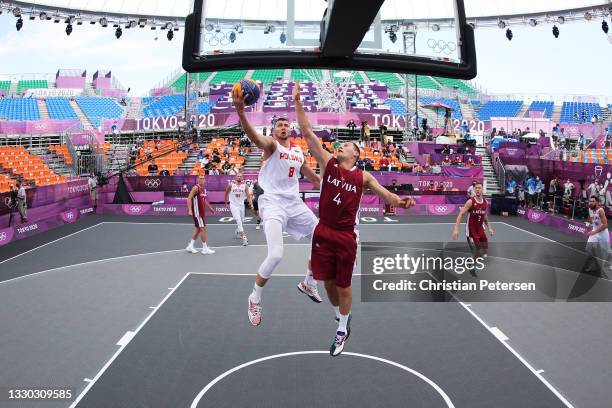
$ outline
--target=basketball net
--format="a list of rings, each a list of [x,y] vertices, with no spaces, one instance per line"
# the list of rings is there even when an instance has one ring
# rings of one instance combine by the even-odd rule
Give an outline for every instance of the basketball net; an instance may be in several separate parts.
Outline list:
[[[346,97],[348,88],[354,75],[354,72],[343,71],[337,72],[329,71],[329,77],[325,76],[324,70],[319,69],[315,70],[304,70],[310,80],[316,87],[317,91],[317,95],[316,99],[318,103],[317,109],[328,109],[330,112],[342,114],[347,112],[347,101]]]

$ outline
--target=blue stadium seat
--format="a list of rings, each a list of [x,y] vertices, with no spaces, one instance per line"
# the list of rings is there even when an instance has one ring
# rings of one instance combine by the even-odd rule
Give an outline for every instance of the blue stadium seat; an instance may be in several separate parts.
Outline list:
[[[454,109],[453,114],[453,119],[462,120],[462,114],[459,105],[456,100],[451,99],[447,98],[443,98],[421,97],[421,104],[428,104],[432,103],[439,102],[446,105],[451,107]]]
[[[488,101],[482,106],[478,112],[478,116],[480,120],[490,120],[491,117],[516,117],[522,106],[524,102],[522,101]]]
[[[532,101],[528,110],[528,112],[531,111],[544,111],[544,117],[549,118],[552,116],[553,106],[554,108],[554,102],[552,101]]]
[[[61,97],[50,97],[46,99],[46,104],[50,119],[64,120],[68,119],[72,119],[76,120],[78,118],[68,99]]]
[[[143,113],[145,117],[168,116],[172,116],[178,114],[180,111],[185,109],[185,96],[181,94],[174,94],[160,97],[160,98],[155,100],[147,106],[143,108]]]
[[[405,115],[406,113],[406,106],[403,100],[399,99],[386,99],[385,104],[389,106],[393,115]]]
[[[201,115],[210,113],[211,109],[215,104],[216,103],[208,102],[200,102],[198,106],[198,114],[200,114]]]
[[[99,127],[103,119],[117,119],[121,117],[123,113],[122,107],[118,105],[115,99],[103,97],[77,97],[75,100],[83,112],[94,127]]]
[[[586,122],[589,124],[593,115],[597,115],[600,120],[602,119],[602,113],[601,108],[598,103],[574,102],[564,102],[562,108],[560,119],[560,122],[567,123],[582,123],[582,113],[584,112],[586,115]]]
[[[40,115],[36,99],[7,98],[5,99],[0,99],[0,118],[4,118],[8,120],[22,121],[27,120],[40,120]]]

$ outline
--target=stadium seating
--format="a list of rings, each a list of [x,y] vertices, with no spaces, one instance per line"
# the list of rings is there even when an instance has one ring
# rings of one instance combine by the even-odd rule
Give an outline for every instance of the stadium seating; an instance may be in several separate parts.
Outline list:
[[[255,70],[251,76],[254,81],[261,81],[265,85],[275,81],[280,78],[282,79],[284,75],[284,69],[270,69],[268,70]]]
[[[413,87],[418,84],[418,89],[440,89],[440,85],[434,81],[431,77],[418,75],[416,82],[414,75],[408,75],[408,79],[409,85]]]
[[[385,102],[386,106],[387,105],[391,108],[392,114],[397,115],[405,115],[406,111],[406,106],[403,100],[397,99],[387,99]]]
[[[590,123],[592,115],[597,115],[601,120],[602,114],[601,107],[596,103],[574,102],[564,102],[562,108],[560,119],[560,122],[565,123],[582,123],[582,113],[585,112],[586,114],[586,122]]]
[[[78,118],[72,107],[69,102],[68,99],[59,97],[55,98],[46,98],[46,104],[50,119],[56,119],[60,120],[67,119],[78,119]]]
[[[521,108],[523,104],[523,101],[488,101],[482,106],[478,112],[478,116],[480,120],[490,120],[491,117],[516,117]]]
[[[245,77],[248,71],[246,70],[235,70],[233,71],[225,71],[217,72],[215,76],[212,78],[211,83],[215,84],[228,83],[232,84],[236,82]]]
[[[203,115],[203,114],[207,114],[211,112],[211,109],[215,104],[211,102],[200,102],[198,106],[198,114]]]
[[[143,108],[143,113],[145,117],[164,116],[171,116],[175,115],[181,111],[185,109],[185,96],[181,94],[175,94],[163,96],[153,102],[149,105]]]
[[[354,72],[354,73],[350,81],[354,83],[361,84],[365,83],[365,81],[363,77],[360,72]],[[337,77],[334,75],[340,72],[345,72],[347,71],[337,70],[329,70],[329,74],[333,82],[339,82],[342,80],[341,77]]]
[[[292,69],[290,78],[293,80],[304,81],[310,81],[310,78],[306,72],[308,70],[302,69]],[[319,77],[323,76],[319,73],[317,73],[317,76]]]
[[[552,112],[554,107],[554,102],[552,101],[532,101],[532,102],[527,112],[532,111],[544,111],[544,117],[549,118],[552,116]]]
[[[11,83],[10,81],[0,81],[0,90],[5,90],[7,94],[10,89]]]
[[[223,149],[228,143],[227,139],[221,138],[213,138],[204,151],[211,159],[212,155],[214,149],[218,149],[219,153],[222,153]],[[230,164],[235,166],[236,170],[240,170],[244,165],[245,159],[246,158],[238,155],[240,145],[238,140],[237,146],[233,147],[228,160]],[[203,174],[207,171],[202,168],[200,163],[196,162],[193,167],[191,173],[192,175]],[[221,163],[213,164],[214,168],[221,170],[223,162],[227,160],[223,156],[221,159]]]
[[[72,158],[68,150],[68,149],[67,145],[52,145],[48,147],[48,150],[55,155],[63,157],[66,164],[68,165],[72,165],[73,163]]]
[[[50,169],[46,165],[41,158],[30,153],[22,146],[0,146],[0,167],[10,172],[12,176],[29,182],[33,181],[38,186],[52,185],[66,181],[66,177],[57,175]],[[0,183],[0,188],[8,187],[5,180]],[[9,183],[13,182],[9,180]]]
[[[405,84],[404,83],[399,76],[393,73],[379,72],[366,72],[366,74],[371,80],[386,84],[390,91],[396,91]]]
[[[442,103],[453,108],[454,109],[453,114],[453,119],[462,120],[462,115],[459,104],[455,100],[447,98],[441,98],[421,97],[421,102],[423,105],[438,102]],[[443,115],[444,111],[440,109],[440,114]]]
[[[468,85],[462,81],[456,79],[439,77],[435,77],[436,80],[444,86],[453,89],[456,87],[459,91],[463,92],[469,96],[476,96],[476,91]]]
[[[19,80],[17,86],[17,94],[19,95],[23,92],[29,89],[48,88],[48,84],[47,80]]]
[[[478,100],[471,100],[470,103],[473,107],[477,107],[481,106],[481,102]]]
[[[175,80],[170,86],[172,88],[176,90],[177,91],[184,91],[186,86],[186,75],[184,72],[180,77]],[[212,73],[210,72],[202,72],[197,74],[199,76],[199,81],[202,82],[206,81],[208,78]],[[196,75],[196,74],[192,74],[192,75]]]
[[[182,164],[187,156],[187,153],[183,151],[174,151],[177,145],[177,142],[173,140],[164,140],[160,142],[160,149],[156,150],[156,143],[153,141],[146,141],[144,144],[137,161],[142,163],[135,168],[138,175],[143,176],[148,175],[148,167],[151,162],[146,160],[145,149],[150,148],[153,152],[152,154],[159,171],[165,166],[169,173],[173,175],[181,164]],[[154,158],[159,155],[161,155],[161,157]]]
[[[576,156],[570,158],[570,161],[575,162],[583,163],[600,164],[609,164],[612,160],[612,149],[587,149],[584,151],[579,151]]]
[[[103,119],[119,119],[123,113],[123,109],[119,106],[115,100],[111,98],[101,97],[75,97],[77,103],[83,112],[94,127],[99,127]]]
[[[28,98],[27,99],[17,98],[7,98],[3,99],[0,99],[0,117],[9,120],[21,121],[28,120],[40,120],[40,115],[37,100]]]

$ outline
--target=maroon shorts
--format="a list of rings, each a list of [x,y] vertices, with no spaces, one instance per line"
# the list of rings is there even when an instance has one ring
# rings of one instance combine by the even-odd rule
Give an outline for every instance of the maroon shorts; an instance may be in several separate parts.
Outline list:
[[[468,243],[473,250],[488,250],[488,239],[484,230],[481,231],[470,231],[467,239]]]
[[[195,213],[192,217],[196,228],[202,228],[206,226],[205,218],[201,216],[196,216]]]
[[[312,240],[311,261],[311,266],[314,279],[326,281],[333,280],[338,287],[345,288],[350,287],[355,262],[357,253],[357,243],[355,231],[351,230],[347,231],[334,229],[319,223],[314,231]]]

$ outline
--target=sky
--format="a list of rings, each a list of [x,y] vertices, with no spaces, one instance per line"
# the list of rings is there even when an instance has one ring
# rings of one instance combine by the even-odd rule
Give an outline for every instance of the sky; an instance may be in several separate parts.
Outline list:
[[[58,68],[71,69],[87,69],[90,76],[98,69],[110,70],[121,84],[132,89],[131,95],[142,96],[180,68],[181,62],[183,31],[176,32],[173,41],[167,41],[165,31],[153,31],[148,28],[123,29],[123,36],[117,41],[112,27],[102,28],[99,24],[75,26],[71,37],[65,34],[65,24],[25,19],[20,33],[15,30],[15,17],[5,14],[0,15],[0,74],[55,74]],[[512,42],[506,39],[504,30],[496,28],[479,28],[475,30],[478,65],[478,75],[474,81],[489,93],[593,95],[607,97],[607,104],[612,102],[612,45],[601,29],[601,20],[559,25],[560,35],[558,39],[553,38],[551,25],[541,24],[534,28],[527,26],[511,26],[514,36]]]

